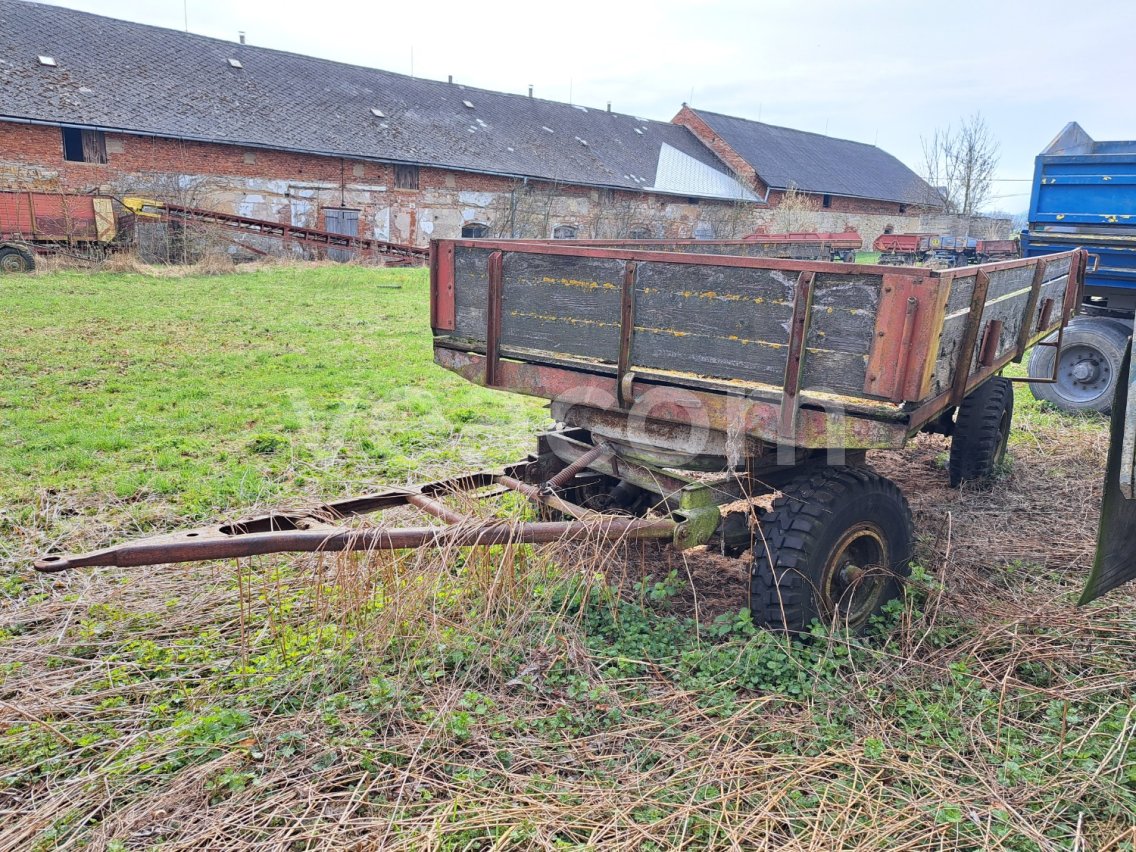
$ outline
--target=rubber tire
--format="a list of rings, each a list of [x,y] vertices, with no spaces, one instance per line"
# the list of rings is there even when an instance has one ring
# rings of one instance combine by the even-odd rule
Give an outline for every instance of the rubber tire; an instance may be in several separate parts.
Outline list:
[[[1012,383],[1004,377],[995,376],[982,384],[964,399],[957,412],[952,433],[948,470],[950,487],[957,488],[964,482],[983,482],[991,476],[1005,455],[1013,415],[1014,395]]]
[[[887,544],[889,561],[874,607],[854,624],[839,624],[860,633],[888,601],[900,595],[903,579],[908,575],[913,546],[913,526],[909,505],[895,483],[864,468],[828,467],[809,470],[787,484],[761,520],[761,535],[754,543],[754,556],[751,568],[749,601],[754,624],[795,636],[808,632],[814,620],[830,624],[834,613],[817,592],[823,586],[825,565],[844,534],[862,521],[877,524]]]
[[[31,272],[35,267],[34,257],[28,252],[18,248],[10,246],[0,249],[0,273],[20,273]],[[6,266],[11,263],[11,267]]]
[[[1093,317],[1078,317],[1066,327],[1063,337],[1063,345],[1080,345],[1093,348],[1107,360],[1110,370],[1110,381],[1095,398],[1078,401],[1062,390],[1062,383],[1031,383],[1030,388],[1035,398],[1067,411],[1109,413],[1128,338],[1132,333],[1131,325],[1115,318]],[[1054,357],[1058,354],[1052,346],[1037,346],[1033,347],[1027,369],[1031,378],[1047,378],[1052,376]],[[1046,342],[1056,341],[1055,334],[1045,338]]]

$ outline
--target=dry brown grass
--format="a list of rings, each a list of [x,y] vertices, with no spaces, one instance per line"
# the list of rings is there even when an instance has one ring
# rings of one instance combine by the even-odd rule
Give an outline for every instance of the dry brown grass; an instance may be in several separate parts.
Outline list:
[[[863,646],[833,636],[784,651],[804,690],[793,694],[716,681],[711,694],[684,675],[687,659],[631,660],[622,674],[591,634],[607,613],[631,631],[677,631],[675,618],[692,618],[685,655],[711,651],[714,619],[738,610],[745,581],[744,563],[715,556],[628,545],[312,557],[143,571],[82,572],[42,581],[43,599],[6,606],[0,624],[14,633],[4,644],[9,673],[0,690],[0,730],[18,729],[28,752],[0,791],[0,849],[52,848],[197,850],[390,849],[1133,849],[1130,770],[1136,721],[1129,692],[1136,673],[1131,592],[1123,591],[1086,610],[1070,604],[1092,552],[1105,431],[1027,415],[1009,475],[992,491],[950,491],[938,460],[946,443],[922,438],[908,452],[874,454],[872,464],[902,484],[922,532],[918,558],[933,576],[898,617],[892,640]],[[193,738],[202,717],[220,707],[241,709],[249,719],[215,744]],[[676,574],[678,591],[651,602],[639,580]],[[769,637],[730,639],[739,654],[749,642],[776,651]],[[555,578],[575,577],[568,596]],[[733,696],[720,706],[706,695]]]

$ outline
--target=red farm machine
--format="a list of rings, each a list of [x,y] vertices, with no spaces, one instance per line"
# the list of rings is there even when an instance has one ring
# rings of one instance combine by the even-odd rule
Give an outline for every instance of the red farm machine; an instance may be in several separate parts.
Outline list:
[[[1012,385],[999,373],[1043,337],[1061,332],[1079,304],[1086,253],[1076,250],[1037,258],[942,270],[771,258],[651,248],[544,241],[439,240],[431,248],[431,321],[436,364],[484,387],[547,399],[557,426],[539,435],[534,453],[505,468],[377,492],[300,511],[286,511],[139,540],[80,555],[45,553],[35,567],[50,572],[85,566],[137,566],[278,553],[473,546],[515,542],[663,540],[683,549],[709,544],[732,556],[749,555],[749,605],[756,622],[791,633],[807,630],[813,618],[859,630],[897,592],[912,555],[914,531],[907,500],[896,486],[864,464],[867,450],[901,447],[920,431],[950,434],[949,479],[954,484],[989,476],[1005,451],[1013,410]],[[460,493],[486,499],[518,493],[541,508],[540,519],[516,521],[487,510],[471,517],[446,500]],[[407,528],[361,522],[360,516],[398,506],[414,507],[436,522]],[[772,495],[771,508],[759,509],[755,499]]]
[[[104,251],[119,238],[119,227],[112,198],[104,196],[22,191],[0,191],[0,272],[27,272],[34,268],[36,254],[73,250],[89,250]]]
[[[873,241],[873,250],[881,253],[877,263],[885,265],[907,265],[930,262],[952,267],[1010,259],[1020,256],[1019,242],[1015,239],[996,240],[921,233],[903,234],[882,234]]]

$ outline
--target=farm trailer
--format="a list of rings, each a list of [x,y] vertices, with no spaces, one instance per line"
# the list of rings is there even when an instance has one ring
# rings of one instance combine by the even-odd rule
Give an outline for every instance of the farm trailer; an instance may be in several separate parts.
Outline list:
[[[25,272],[33,270],[35,254],[77,247],[108,246],[118,237],[118,228],[112,198],[103,196],[80,195],[23,191],[0,191],[0,272]]]
[[[536,453],[503,469],[333,502],[308,512],[276,512],[243,521],[154,537],[75,556],[45,554],[35,565],[42,572],[101,565],[135,566],[293,551],[349,551],[530,542],[662,539],[684,549],[710,543],[732,556],[751,551],[749,604],[757,622],[787,632],[805,631],[814,618],[860,629],[898,589],[912,553],[912,518],[897,486],[864,465],[866,450],[901,447],[920,430],[952,435],[949,474],[952,484],[988,476],[1005,451],[1012,414],[1012,386],[998,373],[1041,337],[1061,329],[1079,301],[1084,252],[944,271],[517,241],[445,240],[432,244],[431,311],[436,363],[486,387],[548,399],[558,427],[539,436]],[[522,522],[464,517],[443,501],[454,492],[523,494],[555,519]],[[446,524],[393,529],[344,523],[355,516],[401,505],[413,506]],[[768,511],[758,511],[752,499],[780,491]]]
[[[1136,310],[1136,141],[1094,141],[1077,123],[1069,123],[1036,159],[1027,228],[1021,235],[1023,254],[1034,258],[1083,246],[1090,254],[1085,280],[1085,302],[1064,338],[1059,352],[1052,347],[1036,349],[1029,362],[1029,374],[1041,376],[1057,372],[1058,382],[1034,385],[1034,395],[1066,410],[1109,411],[1119,384],[1120,367]]]
[[[882,234],[873,241],[873,249],[881,254],[878,262],[883,265],[905,265],[937,260],[949,266],[957,266],[1017,258],[1020,254],[1018,241],[1013,239],[999,240],[928,234]]]

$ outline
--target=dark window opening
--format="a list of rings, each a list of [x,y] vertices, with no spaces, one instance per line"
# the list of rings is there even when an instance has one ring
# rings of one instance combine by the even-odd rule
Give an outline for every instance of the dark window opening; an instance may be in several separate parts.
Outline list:
[[[687,203],[693,205],[697,205],[700,203],[700,199],[696,197],[688,197],[686,200]]]
[[[565,240],[576,239],[578,232],[577,226],[567,225],[561,225],[553,228],[553,239],[563,239]]]
[[[478,239],[487,237],[489,234],[488,226],[480,223],[468,223],[462,227],[461,232],[462,238]]]
[[[830,194],[824,194],[822,197],[822,208],[830,208],[831,204],[832,198]]]
[[[62,127],[63,156],[66,161],[106,164],[107,160],[105,137],[102,131]]]
[[[899,213],[901,214],[905,214],[907,210],[907,206],[904,204],[900,204],[899,207]]]
[[[636,227],[632,227],[629,231],[629,239],[636,240],[649,240],[653,237],[651,229],[645,226],[638,226]]]
[[[894,226],[891,224],[886,224],[883,230],[883,234],[892,234],[894,231]]]
[[[415,190],[419,188],[419,168],[415,165],[395,165],[394,170],[394,179],[395,187],[399,189],[410,189]]]

